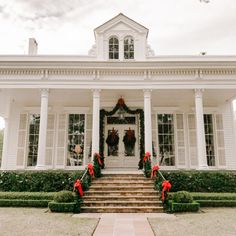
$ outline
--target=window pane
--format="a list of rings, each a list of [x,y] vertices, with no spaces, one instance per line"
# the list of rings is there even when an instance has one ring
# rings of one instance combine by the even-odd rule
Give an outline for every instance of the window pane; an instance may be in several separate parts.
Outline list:
[[[83,165],[84,147],[84,132],[85,126],[84,128],[85,122],[85,115],[83,114],[69,114],[68,125],[68,133],[67,162],[67,166],[78,166]]]
[[[109,39],[109,59],[119,59],[119,42],[117,38],[113,37]]]
[[[132,37],[130,36],[129,36],[125,38],[124,41],[124,58],[127,59],[134,59],[134,41]]]
[[[28,155],[27,166],[36,166],[37,163],[38,147],[39,132],[40,116],[39,114],[33,114],[29,115],[29,131],[28,148]]]
[[[169,166],[174,166],[175,164],[175,158],[174,139],[174,118],[173,114],[158,114],[157,118],[158,122],[158,138],[159,142],[160,158],[160,165]]]
[[[204,122],[205,134],[206,150],[207,160],[208,166],[215,166],[215,153],[214,140],[213,123],[213,118],[212,114],[204,114]]]

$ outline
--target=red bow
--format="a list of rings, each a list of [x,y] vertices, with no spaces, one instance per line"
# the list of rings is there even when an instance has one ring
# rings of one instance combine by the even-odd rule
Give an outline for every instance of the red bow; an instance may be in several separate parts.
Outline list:
[[[92,164],[88,164],[88,168],[90,176],[93,178],[94,178],[94,168]]]
[[[162,190],[162,199],[164,202],[165,198],[165,191],[168,191],[169,192],[171,188],[171,185],[169,181],[168,180],[164,180],[166,181],[163,181],[162,185],[163,189]]]
[[[84,195],[82,187],[82,185],[79,179],[77,179],[74,185],[74,190],[77,189],[81,197]]]
[[[153,166],[152,170],[151,177],[152,178],[156,176],[156,172],[159,170],[159,166],[158,165],[154,165],[156,166]]]
[[[148,152],[146,152],[143,160],[145,163],[150,157],[150,153]]]
[[[99,153],[95,153],[95,157],[96,157],[100,166],[102,166],[102,164],[101,157]]]

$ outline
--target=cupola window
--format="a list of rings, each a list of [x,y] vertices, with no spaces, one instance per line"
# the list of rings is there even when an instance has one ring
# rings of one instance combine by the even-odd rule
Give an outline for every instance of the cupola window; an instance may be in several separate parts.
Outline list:
[[[125,38],[124,41],[124,59],[134,59],[134,42],[133,37],[129,36]]]
[[[115,37],[113,37],[109,39],[109,59],[119,59],[119,42],[117,38]]]

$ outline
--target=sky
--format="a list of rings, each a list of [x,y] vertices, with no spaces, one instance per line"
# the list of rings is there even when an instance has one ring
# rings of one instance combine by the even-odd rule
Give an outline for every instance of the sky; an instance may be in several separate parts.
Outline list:
[[[94,38],[93,29],[115,16],[121,12],[149,29],[149,34],[148,41],[156,55],[197,55],[201,52],[207,52],[208,55],[236,55],[236,0],[212,0],[208,3],[200,2],[200,0],[27,0],[0,0],[0,54],[27,54],[28,48],[28,38],[35,37],[39,45],[38,54],[69,54],[86,55],[88,51],[94,43]]]
[[[94,36],[93,29],[97,27],[120,13],[122,13],[141,24],[149,29],[148,42],[157,55],[197,55],[201,52],[205,52],[209,55],[236,55],[236,0],[212,0],[208,3],[201,2],[200,0],[0,0],[0,55],[7,54],[28,54],[28,38],[32,37],[37,39],[38,45],[38,54],[55,54],[86,55],[94,43]],[[4,126],[0,118],[0,129]]]

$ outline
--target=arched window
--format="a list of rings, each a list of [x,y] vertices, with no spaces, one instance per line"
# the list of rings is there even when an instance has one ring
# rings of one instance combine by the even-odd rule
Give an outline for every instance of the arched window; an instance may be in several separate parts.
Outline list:
[[[134,42],[133,37],[129,36],[125,38],[124,41],[124,59],[134,59]]]
[[[109,59],[119,59],[119,42],[117,38],[115,37],[113,37],[109,39]]]

